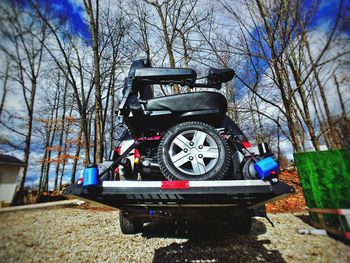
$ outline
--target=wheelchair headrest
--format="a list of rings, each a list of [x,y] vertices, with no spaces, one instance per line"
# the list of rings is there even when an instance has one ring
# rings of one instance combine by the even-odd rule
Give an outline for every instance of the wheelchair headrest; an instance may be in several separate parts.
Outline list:
[[[129,77],[133,77],[135,74],[136,69],[152,67],[150,60],[146,59],[139,59],[134,61],[133,61],[130,68],[128,75]]]

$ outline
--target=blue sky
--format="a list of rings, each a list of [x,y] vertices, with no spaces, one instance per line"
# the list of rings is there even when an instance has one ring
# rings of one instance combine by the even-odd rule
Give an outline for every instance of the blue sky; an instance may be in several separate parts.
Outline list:
[[[43,8],[47,7],[47,3],[49,2],[50,8],[50,13],[55,16],[60,20],[68,19],[68,28],[74,36],[78,36],[90,43],[91,41],[89,27],[84,15],[84,8],[82,2],[74,0],[38,0],[39,3]],[[334,23],[341,0],[317,0],[318,9],[310,22],[311,29],[322,28],[324,30],[331,29]],[[246,71],[246,67],[251,67],[250,61],[247,61],[241,65],[241,70],[235,67],[239,76],[246,80],[246,82],[252,85],[254,84],[255,76],[252,69],[250,73]],[[238,79],[235,83],[236,95],[238,99],[243,96],[247,90],[241,82]],[[262,60],[254,59],[254,62],[261,72],[261,74],[267,69],[268,65]],[[305,0],[303,3],[305,10],[310,9],[315,2],[314,0]],[[344,0],[342,11],[350,8],[350,1]],[[256,28],[251,32],[256,38],[258,33],[262,33],[260,28]],[[350,28],[343,28],[343,32],[350,35]],[[251,46],[252,50],[257,49],[254,45],[254,41],[252,41]],[[27,2],[27,0],[17,0],[20,2]],[[264,50],[268,52],[268,49]]]
[[[317,0],[318,7],[314,16],[311,16],[312,20],[308,22],[310,22],[310,30],[320,30],[329,31],[333,28],[336,18],[341,2],[340,0]],[[253,86],[257,75],[254,75],[254,71],[250,60],[246,60],[248,61],[243,62],[241,68],[237,72],[240,77],[245,80],[245,82]],[[268,67],[268,65],[263,59],[253,58],[253,62],[261,75],[265,72]],[[243,97],[245,94],[247,89],[241,81],[237,80],[235,83],[235,87],[239,98]],[[252,30],[251,34],[257,41],[259,38],[259,34],[264,34],[262,27],[257,27]],[[252,52],[257,52],[262,49],[260,46],[257,46],[255,41],[252,38],[249,44]],[[307,10],[311,9],[314,2],[313,0],[304,0],[303,5],[304,9]],[[342,3],[342,11],[344,15],[345,10],[349,10],[350,6],[350,1],[346,0]],[[342,28],[342,32],[350,36],[350,27],[348,28]],[[266,42],[266,47],[267,48],[263,47],[265,53],[268,57],[270,53]],[[248,68],[252,69],[249,71],[245,70]]]
[[[89,27],[84,15],[84,8],[82,3],[77,1],[71,0],[37,0],[43,8],[49,5],[50,13],[58,18],[63,20],[68,19],[68,24],[72,34],[77,35],[81,37],[86,40],[90,39]],[[317,0],[319,7],[316,13],[311,22],[311,27],[314,28],[321,26],[328,25],[329,29],[331,27],[334,21],[341,1],[339,0]],[[313,0],[305,0],[302,5],[307,9],[311,8],[311,7],[314,2]],[[350,7],[350,1],[346,0],[343,3],[342,11]],[[350,35],[350,28],[344,28],[344,32]],[[19,2],[26,3],[28,0],[16,0]]]
[[[341,1],[337,0],[325,0],[319,1],[321,0],[317,1],[320,3],[318,11],[313,18],[314,19],[310,22],[314,28],[326,24],[328,24],[329,28],[330,28],[334,21],[336,17],[336,15],[340,6]],[[344,14],[350,7],[350,1],[346,0],[344,0],[342,4],[342,13]],[[348,28],[342,28],[344,33],[350,35],[350,27]],[[310,1],[305,1],[305,5],[307,9],[310,5],[311,5],[312,1],[308,0]]]
[[[90,40],[90,36],[89,27],[84,15],[85,12],[82,3],[78,3],[77,1],[71,0],[37,0],[37,2],[42,9],[45,9],[45,12],[50,14],[58,19],[58,21],[63,21],[68,20],[67,24],[71,33],[76,36],[79,36],[84,39],[88,41]],[[19,4],[24,6],[28,6],[28,0],[16,0]]]

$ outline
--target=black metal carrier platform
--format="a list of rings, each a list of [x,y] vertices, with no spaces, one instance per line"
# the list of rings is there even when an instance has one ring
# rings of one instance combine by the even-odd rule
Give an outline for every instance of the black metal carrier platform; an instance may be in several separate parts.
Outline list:
[[[288,196],[296,192],[293,188],[282,182],[272,184],[268,181],[256,180],[224,180],[222,181],[103,181],[100,186],[91,188],[85,188],[78,184],[74,184],[66,188],[63,193],[66,195],[73,195],[110,206],[122,209],[134,208],[159,209],[164,210],[179,207],[203,207],[218,207],[231,206],[250,208],[258,207],[268,202],[274,201]]]

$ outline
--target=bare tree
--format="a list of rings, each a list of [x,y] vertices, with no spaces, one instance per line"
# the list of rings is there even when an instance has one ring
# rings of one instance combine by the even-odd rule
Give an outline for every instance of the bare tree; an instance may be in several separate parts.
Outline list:
[[[262,83],[258,83],[258,89],[252,89],[252,81],[245,81],[238,76],[242,83],[250,90],[264,103],[272,106],[282,113],[286,122],[293,147],[296,152],[305,147],[305,135],[309,137],[315,149],[320,150],[315,117],[311,115],[310,105],[312,94],[316,92],[315,88],[310,89],[307,84],[310,78],[314,77],[322,92],[323,85],[320,79],[315,75],[316,67],[320,68],[346,54],[346,51],[330,59],[325,59],[330,52],[331,44],[333,43],[343,1],[340,1],[337,17],[332,29],[319,53],[313,58],[307,41],[309,33],[309,22],[314,14],[314,9],[304,10],[300,0],[290,1],[265,2],[257,0],[253,3],[246,2],[243,6],[248,12],[248,20],[243,18],[234,7],[224,0],[220,2],[232,19],[238,23],[245,48],[242,55],[247,57],[250,62],[249,67],[253,68],[257,77],[261,76],[271,81],[278,92],[270,93],[268,97],[262,96]],[[305,59],[304,53],[309,53],[308,60]],[[262,62],[265,69],[259,69]],[[272,93],[275,99],[271,97]]]
[[[59,26],[54,17],[48,16],[35,2],[31,2],[32,7],[36,10],[36,14],[52,33],[55,43],[44,44],[45,49],[49,54],[56,65],[66,77],[73,90],[74,95],[77,107],[80,117],[80,123],[83,134],[85,149],[85,163],[90,163],[90,134],[88,128],[88,108],[90,96],[92,91],[93,85],[85,85],[85,73],[87,70],[82,61],[81,53],[84,54],[85,50],[78,50],[77,45],[78,39],[73,38],[70,33],[60,32],[65,29]],[[60,33],[65,33],[66,38],[64,40],[60,37]],[[51,45],[57,45],[54,47]]]
[[[50,90],[48,92],[44,92],[45,96],[45,106],[40,109],[47,114],[41,116],[38,118],[38,122],[43,125],[39,128],[44,130],[44,154],[41,163],[41,170],[38,189],[39,193],[39,197],[41,196],[42,192],[48,189],[49,173],[51,161],[51,156],[53,148],[53,144],[56,137],[57,127],[57,119],[59,107],[58,108],[59,102],[59,98],[61,90],[59,86],[60,82],[55,88],[58,86],[58,89]]]
[[[24,147],[24,166],[23,173],[20,177],[14,200],[15,204],[22,202],[22,195],[28,167],[33,124],[34,108],[39,76],[41,70],[44,48],[42,44],[46,39],[48,35],[47,27],[34,17],[28,24],[28,19],[32,14],[25,11],[16,1],[10,4],[6,3],[1,5],[1,11],[2,16],[1,25],[1,36],[3,40],[0,45],[0,50],[6,54],[12,61],[15,68],[15,72],[13,72],[12,79],[18,83],[21,87],[27,113],[27,120],[26,122],[27,128]],[[37,35],[34,38],[33,34]]]
[[[84,4],[86,13],[87,13],[90,27],[92,42],[92,46],[94,66],[94,80],[95,102],[95,123],[96,127],[95,134],[96,147],[95,156],[95,163],[102,163],[103,153],[103,141],[104,136],[103,121],[102,94],[101,87],[100,58],[100,54],[99,47],[100,42],[99,37],[99,21],[100,11],[99,0],[95,0],[94,7],[91,0],[84,0]]]
[[[188,34],[191,29],[195,27],[191,18],[195,15],[197,6],[198,0],[192,1],[184,0],[164,1],[160,2],[157,0],[153,1],[149,0],[143,0],[148,4],[152,6],[156,12],[160,21],[160,26],[155,22],[147,22],[160,31],[164,41],[169,61],[170,67],[175,67],[176,65],[175,52],[174,54],[175,46],[175,41],[179,38],[182,44],[184,60],[185,66],[188,66],[189,59],[188,52],[188,43],[187,45]],[[173,91],[175,94],[180,93],[180,88],[177,84],[173,86]]]

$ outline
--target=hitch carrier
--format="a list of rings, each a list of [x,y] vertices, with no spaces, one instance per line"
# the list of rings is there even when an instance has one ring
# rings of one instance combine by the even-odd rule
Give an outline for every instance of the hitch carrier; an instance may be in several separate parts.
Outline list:
[[[293,188],[282,182],[272,184],[268,181],[256,180],[223,180],[221,181],[103,181],[98,187],[85,188],[78,184],[74,184],[66,188],[63,193],[66,195],[73,195],[110,206],[117,208],[122,208],[140,206],[146,207],[161,208],[179,206],[188,207],[221,205],[236,206],[244,206],[248,208],[254,208],[273,201],[286,197],[295,193]]]
[[[190,221],[201,220],[214,221],[225,220],[230,222],[234,231],[240,234],[248,234],[252,226],[252,217],[256,215],[265,217],[270,221],[267,217],[264,204],[286,197],[295,193],[295,189],[282,182],[272,183],[268,181],[256,180],[225,180],[221,181],[102,181],[99,186],[86,188],[79,184],[74,184],[66,188],[62,193],[66,195],[74,195],[86,200],[99,203],[116,208],[120,209],[119,215],[120,227],[123,234],[134,234],[141,231],[144,223],[155,221],[161,218],[174,221],[175,223],[182,222],[186,224]]]
[[[267,217],[266,214],[264,204],[270,202],[286,197],[295,193],[293,188],[282,182],[278,182],[274,184],[268,181],[256,180],[223,180],[221,181],[102,181],[98,187],[84,188],[82,185],[74,184],[66,188],[63,192],[66,195],[74,195],[86,200],[100,203],[109,206],[120,209],[120,227],[123,234],[134,234],[142,231],[143,223],[154,221],[162,218],[175,221],[175,223],[199,220],[212,220],[217,221],[221,219],[231,221],[235,232],[242,234],[249,234],[252,224],[252,216],[257,215]]]

